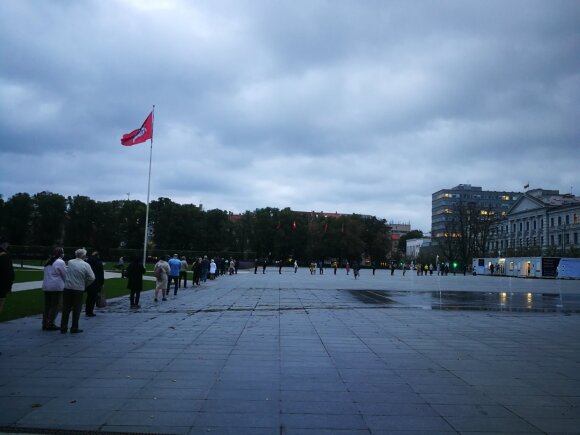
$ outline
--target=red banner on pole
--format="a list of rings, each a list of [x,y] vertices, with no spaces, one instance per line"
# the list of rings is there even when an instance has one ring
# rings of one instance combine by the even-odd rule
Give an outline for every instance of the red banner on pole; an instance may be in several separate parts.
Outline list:
[[[131,146],[145,142],[147,140],[152,139],[153,133],[153,112],[151,112],[144,122],[142,126],[138,129],[134,130],[131,132],[123,135],[121,139],[121,144],[125,146]]]

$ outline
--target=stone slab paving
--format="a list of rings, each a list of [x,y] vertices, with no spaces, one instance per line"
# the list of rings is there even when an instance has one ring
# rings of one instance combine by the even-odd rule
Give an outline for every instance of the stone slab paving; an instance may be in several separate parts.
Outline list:
[[[365,294],[432,292],[447,291],[501,292],[505,291],[571,295],[580,294],[580,282],[456,276],[441,277],[389,276],[382,270],[374,276],[366,270],[358,281],[342,272],[311,276],[304,268],[296,273],[269,269],[266,274],[241,273],[208,282],[199,288],[182,289],[167,302],[153,302],[151,292],[144,292],[140,311],[129,311],[127,298],[113,300],[93,318],[81,318],[84,333],[76,335],[40,331],[40,316],[0,323],[0,426],[5,433],[67,433],[98,432],[188,434],[516,434],[580,434],[580,314],[559,312],[482,311],[429,309],[433,306],[361,297]]]

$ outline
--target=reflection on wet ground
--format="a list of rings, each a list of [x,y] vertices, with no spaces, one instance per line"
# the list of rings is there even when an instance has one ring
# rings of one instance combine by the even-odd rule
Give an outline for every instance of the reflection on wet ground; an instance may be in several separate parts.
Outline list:
[[[565,295],[544,293],[481,292],[465,291],[400,291],[378,290],[349,290],[350,294],[358,300],[366,304],[381,305],[400,308],[404,307],[430,309],[455,310],[523,311],[528,312],[580,312],[580,294]]]

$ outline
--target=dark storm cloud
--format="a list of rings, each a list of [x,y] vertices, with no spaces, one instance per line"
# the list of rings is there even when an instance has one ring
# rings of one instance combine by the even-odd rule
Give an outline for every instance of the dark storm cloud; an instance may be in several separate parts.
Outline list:
[[[0,3],[0,159],[8,164],[0,179],[0,193],[6,197],[16,192],[50,190],[68,195],[79,193],[105,200],[126,197],[145,200],[149,146],[120,147],[119,136],[141,125],[155,103],[155,131],[151,197],[165,196],[179,202],[204,203],[204,207],[241,211],[268,206],[374,214],[429,230],[431,192],[461,183],[480,185],[485,189],[518,190],[529,180],[533,186],[566,190],[577,184],[580,82],[580,4],[568,1],[416,2],[256,2],[222,1],[193,4],[177,0],[146,2],[134,0],[82,1],[75,2],[6,0]],[[28,177],[22,167],[30,168],[37,176]]]

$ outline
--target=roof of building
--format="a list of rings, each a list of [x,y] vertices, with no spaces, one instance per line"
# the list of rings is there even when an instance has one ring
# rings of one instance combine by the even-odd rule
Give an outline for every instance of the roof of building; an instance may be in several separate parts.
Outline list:
[[[534,189],[526,192],[526,196],[530,196],[539,200],[543,203],[549,206],[556,206],[571,205],[580,204],[580,197],[575,196],[572,194],[562,194],[557,190]]]

